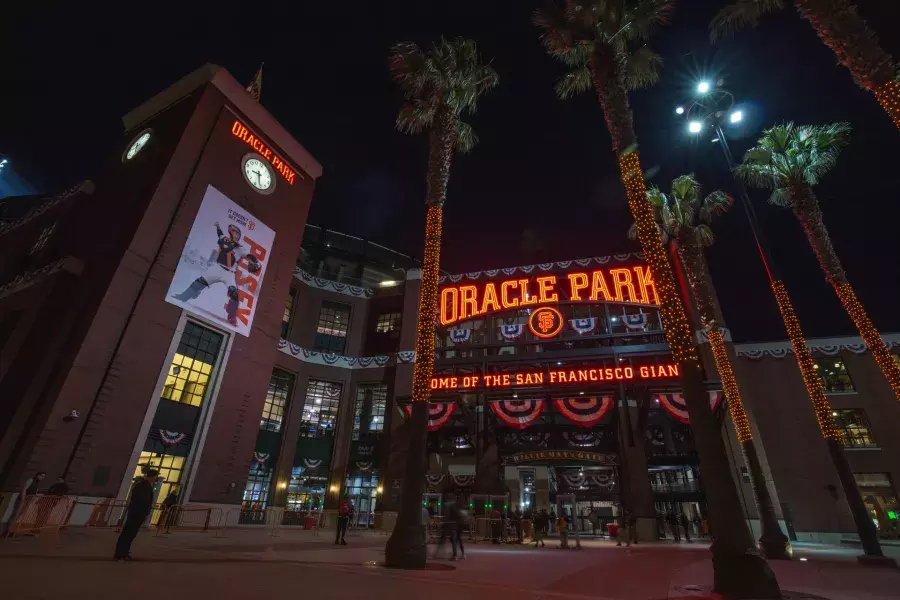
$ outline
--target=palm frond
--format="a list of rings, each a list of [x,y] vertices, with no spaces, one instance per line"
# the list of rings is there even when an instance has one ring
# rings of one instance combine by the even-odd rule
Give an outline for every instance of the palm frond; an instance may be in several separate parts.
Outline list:
[[[638,42],[647,40],[655,29],[668,23],[675,7],[675,2],[671,0],[635,0],[637,1],[614,2],[603,1],[599,3],[606,6],[610,16],[617,14],[622,14],[620,29],[621,34],[626,41]]]
[[[784,5],[783,0],[737,0],[737,1],[721,9],[712,20],[709,27],[711,41],[714,43],[740,29],[756,27],[762,17],[766,14],[783,9]]]
[[[791,206],[791,200],[787,187],[781,187],[773,190],[768,200],[772,204],[780,207],[787,208]]]
[[[559,98],[563,99],[567,99],[575,95],[589,90],[592,86],[592,82],[591,73],[588,67],[583,67],[568,72],[559,79],[555,87],[556,92]]]
[[[478,143],[478,137],[471,125],[458,119],[456,125],[457,132],[456,143],[456,150],[462,154],[465,154],[471,151]]]
[[[418,133],[432,126],[439,114],[449,114],[458,119],[460,115],[475,112],[478,98],[498,83],[498,76],[492,67],[481,62],[476,43],[472,40],[460,37],[448,39],[442,37],[424,53],[415,43],[405,42],[394,44],[389,55],[389,68],[393,78],[397,81],[404,93],[406,100],[397,117],[397,128],[408,133]],[[457,143],[460,149],[472,147],[476,138],[465,125]]]
[[[662,57],[645,45],[638,48],[629,55],[626,65],[625,80],[626,87],[630,90],[635,90],[650,86],[654,84],[658,81],[663,62]]]
[[[719,189],[707,195],[700,205],[699,214],[700,219],[707,223],[711,223],[714,218],[728,211],[734,202],[734,198]]]
[[[696,243],[702,247],[708,247],[712,245],[715,239],[712,230],[708,225],[701,223],[694,228],[694,234],[696,237]]]

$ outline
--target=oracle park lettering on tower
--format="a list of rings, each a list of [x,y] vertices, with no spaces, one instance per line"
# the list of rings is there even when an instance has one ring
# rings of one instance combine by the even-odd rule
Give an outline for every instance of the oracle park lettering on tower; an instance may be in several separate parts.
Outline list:
[[[653,305],[658,304],[658,297],[649,267],[644,265],[633,266],[513,278],[481,284],[455,284],[441,288],[439,316],[440,322],[443,326],[498,311],[564,302],[614,302]]]

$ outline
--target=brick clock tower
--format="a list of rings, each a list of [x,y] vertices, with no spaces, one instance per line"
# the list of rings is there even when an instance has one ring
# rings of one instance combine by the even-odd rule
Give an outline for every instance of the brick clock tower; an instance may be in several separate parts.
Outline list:
[[[320,165],[225,69],[207,64],[124,116],[125,134],[96,178],[65,193],[38,200],[31,211],[0,227],[0,390],[0,486],[13,492],[32,471],[46,471],[50,480],[64,474],[72,492],[88,498],[124,498],[134,477],[147,467],[158,468],[165,479],[156,492],[161,496],[177,493],[181,501],[237,506],[246,480],[275,357],[284,307]]]

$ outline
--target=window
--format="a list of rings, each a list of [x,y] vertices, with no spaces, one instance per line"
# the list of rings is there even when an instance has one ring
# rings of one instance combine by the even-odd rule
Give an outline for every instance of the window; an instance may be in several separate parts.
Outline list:
[[[176,352],[169,369],[161,396],[162,398],[195,406],[201,405],[208,390],[212,370],[218,357],[224,337],[220,334],[191,322],[187,322]]]
[[[378,315],[376,323],[376,332],[381,333],[386,333],[399,331],[401,319],[401,313],[397,312],[392,312],[390,313],[383,313]]]
[[[307,390],[303,413],[300,433],[300,437],[322,437],[326,435],[333,435],[343,385],[339,383],[310,379]]]
[[[316,336],[313,349],[341,354],[345,350],[350,318],[350,306],[332,302],[324,301],[319,316]]]
[[[358,472],[354,474],[348,474],[345,480],[344,492],[352,504],[355,510],[354,519],[350,526],[370,527],[374,525],[374,512],[377,500],[378,488],[378,474],[375,470],[367,472]]]
[[[360,383],[357,388],[357,393],[355,409],[352,439],[357,440],[364,434],[383,431],[387,391],[387,385],[383,383]]]
[[[293,384],[293,376],[288,373],[275,369],[270,380],[269,386],[260,422],[260,430],[280,432],[283,420],[285,407],[290,398]]]
[[[311,469],[301,466],[296,466],[292,469],[287,496],[287,510],[302,511],[317,510],[324,504],[327,478],[325,475],[318,474],[318,470],[322,470],[322,466],[317,469]],[[322,471],[327,474],[327,467]]]
[[[290,327],[290,323],[293,311],[293,306],[296,295],[296,288],[291,287],[287,299],[286,297],[281,328],[281,338],[286,339],[288,335]]]
[[[242,498],[242,508],[246,509],[261,510],[266,508],[271,480],[272,472],[269,468],[254,462],[250,467],[248,478]]]
[[[824,357],[814,359],[814,366],[823,382],[825,391],[829,393],[834,392],[850,392],[855,391],[855,389],[842,359],[838,358]]]
[[[56,221],[49,226],[44,228],[43,229],[35,243],[29,251],[30,256],[36,254],[44,248],[54,231],[56,226]]]
[[[832,412],[837,427],[841,434],[842,442],[845,447],[875,447],[876,445],[871,433],[864,411],[860,409],[850,409],[846,410],[836,410]]]
[[[133,476],[134,480],[141,477],[146,470],[150,468],[156,469],[160,476],[158,487],[157,502],[163,502],[171,492],[180,493],[180,481],[184,468],[185,457],[168,455],[161,453],[142,451]],[[159,511],[154,511],[152,521],[158,519]]]

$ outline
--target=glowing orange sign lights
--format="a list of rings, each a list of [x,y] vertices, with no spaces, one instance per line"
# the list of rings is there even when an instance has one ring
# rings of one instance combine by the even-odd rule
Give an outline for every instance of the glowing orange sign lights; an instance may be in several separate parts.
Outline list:
[[[574,272],[561,275],[543,275],[526,278],[504,280],[499,282],[489,281],[481,287],[471,283],[442,287],[440,298],[440,323],[445,326],[459,321],[493,312],[542,304],[555,304],[561,302],[616,302],[658,305],[657,291],[648,266],[644,265],[633,266],[583,272]],[[539,334],[533,326],[531,331],[540,337],[550,337]]]
[[[296,174],[290,167],[263,142],[244,125],[240,121],[235,120],[232,127],[232,134],[243,141],[255,151],[272,164],[272,165],[286,180],[291,185],[293,185]]]
[[[527,371],[511,373],[459,376],[433,377],[430,386],[432,390],[454,390],[497,389],[514,387],[567,385],[574,384],[611,383],[623,381],[662,379],[674,379],[679,377],[679,368],[677,364],[670,364],[612,367],[574,368],[556,368],[545,371]]]
[[[559,334],[563,326],[564,321],[562,315],[557,309],[550,307],[541,307],[533,312],[529,318],[528,324],[531,331],[536,337],[544,339],[553,337]]]

